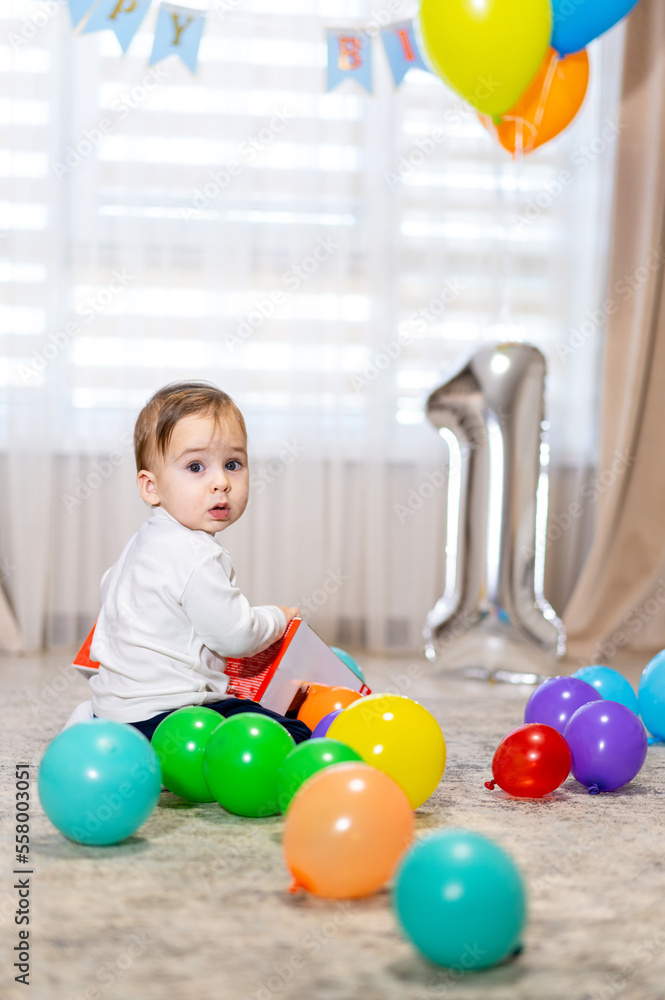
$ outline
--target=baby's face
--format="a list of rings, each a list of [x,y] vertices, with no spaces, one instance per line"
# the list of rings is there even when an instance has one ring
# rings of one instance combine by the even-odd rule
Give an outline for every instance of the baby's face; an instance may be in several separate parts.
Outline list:
[[[158,503],[181,524],[193,530],[202,530],[213,535],[238,520],[247,506],[249,489],[249,476],[245,435],[235,420],[231,418],[218,427],[212,416],[193,415],[182,418],[175,426],[166,455],[157,459],[154,470],[139,472],[138,483],[143,499],[154,505]]]

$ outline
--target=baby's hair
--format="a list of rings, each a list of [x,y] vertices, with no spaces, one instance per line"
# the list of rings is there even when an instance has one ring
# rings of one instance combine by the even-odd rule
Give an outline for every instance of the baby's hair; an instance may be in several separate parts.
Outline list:
[[[134,446],[137,470],[151,470],[158,455],[163,457],[166,453],[175,425],[184,417],[197,414],[212,415],[218,424],[224,419],[233,418],[237,420],[246,438],[246,426],[241,412],[230,396],[211,383],[204,381],[173,382],[156,391],[138,415],[134,430]]]

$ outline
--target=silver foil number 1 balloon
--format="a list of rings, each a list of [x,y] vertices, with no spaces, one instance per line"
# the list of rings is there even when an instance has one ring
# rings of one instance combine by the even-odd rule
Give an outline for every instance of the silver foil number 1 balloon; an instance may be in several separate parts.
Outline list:
[[[543,437],[545,358],[537,348],[516,342],[482,347],[429,396],[426,414],[449,448],[449,476],[445,582],[444,593],[427,617],[424,633],[426,657],[480,676],[519,681],[537,679],[542,673],[550,673],[555,659],[565,652],[565,628],[543,595],[548,477],[548,447]]]

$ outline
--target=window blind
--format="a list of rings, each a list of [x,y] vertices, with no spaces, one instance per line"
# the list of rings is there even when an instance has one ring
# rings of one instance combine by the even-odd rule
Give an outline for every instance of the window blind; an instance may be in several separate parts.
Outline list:
[[[602,299],[621,52],[617,31],[592,47],[591,85],[583,110],[564,135],[522,160],[513,161],[485,131],[475,114],[435,76],[415,69],[396,90],[377,34],[372,38],[373,95],[347,84],[325,93],[325,27],[368,24],[378,16],[370,5],[252,1],[210,4],[196,77],[174,60],[148,67],[156,9],[152,9],[125,57],[111,33],[76,36],[63,4],[32,33],[37,6],[12,0],[0,13],[7,37],[23,39],[0,48],[0,287],[0,382],[17,408],[43,406],[48,432],[65,452],[113,448],[153,389],[175,378],[206,377],[227,388],[245,410],[258,447],[267,454],[281,445],[293,427],[323,451],[396,458],[429,454],[437,446],[423,428],[423,399],[453,362],[485,340],[525,340],[542,348],[549,362],[548,402],[554,455],[567,462],[593,453],[601,324],[571,353],[565,349],[573,332]],[[394,17],[416,13],[405,5]]]

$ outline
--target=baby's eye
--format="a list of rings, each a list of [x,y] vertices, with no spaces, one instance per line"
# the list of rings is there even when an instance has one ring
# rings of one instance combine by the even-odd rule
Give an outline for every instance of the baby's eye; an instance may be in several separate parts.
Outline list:
[[[196,461],[189,464],[187,468],[190,472],[197,473],[203,470],[203,466],[201,462]]]
[[[239,470],[241,466],[239,461],[235,460],[230,460],[225,466],[228,471],[235,471]]]

